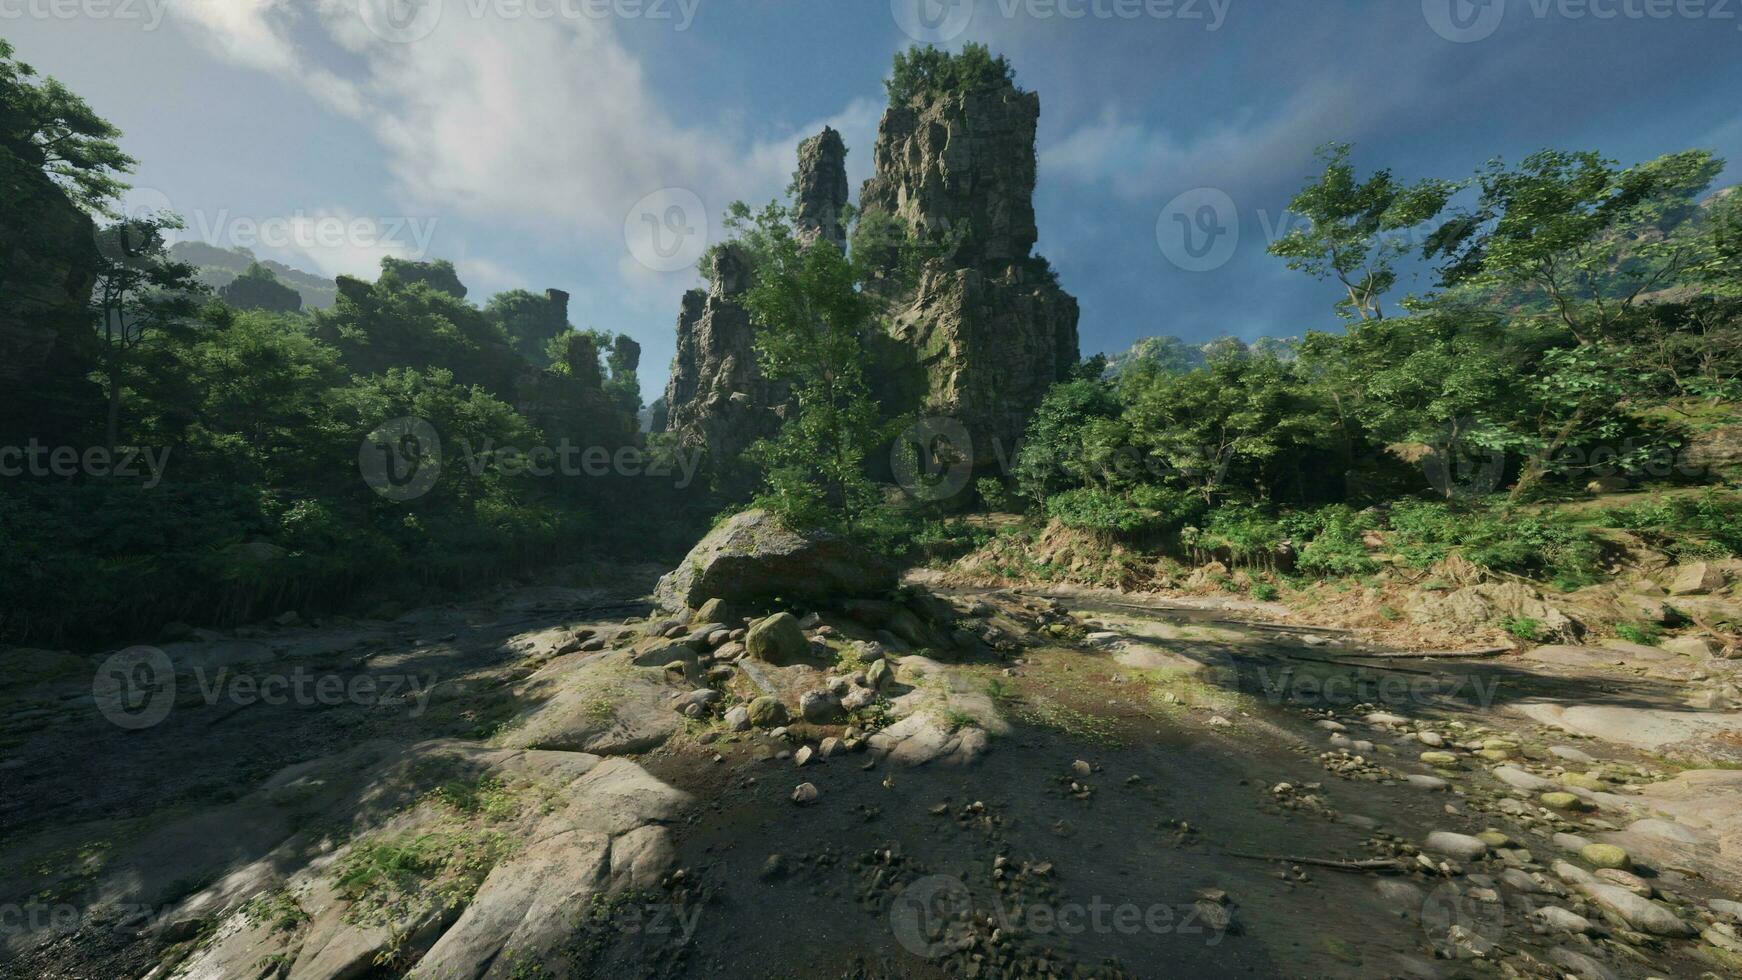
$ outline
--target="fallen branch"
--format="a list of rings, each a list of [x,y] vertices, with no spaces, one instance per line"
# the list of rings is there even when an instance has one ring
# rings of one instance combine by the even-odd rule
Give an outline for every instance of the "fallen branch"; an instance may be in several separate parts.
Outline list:
[[[1238,858],[1312,866],[1342,871],[1362,873],[1381,870],[1400,871],[1404,870],[1404,863],[1397,859],[1372,859],[1355,861],[1259,854],[1233,851],[1225,851],[1225,855]]]

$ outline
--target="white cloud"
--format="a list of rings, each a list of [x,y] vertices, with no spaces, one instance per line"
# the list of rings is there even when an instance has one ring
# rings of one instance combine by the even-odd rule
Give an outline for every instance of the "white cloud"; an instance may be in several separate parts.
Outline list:
[[[624,240],[624,222],[638,201],[663,188],[688,188],[702,200],[718,233],[717,218],[731,200],[764,201],[782,192],[796,164],[796,143],[828,122],[848,139],[850,173],[868,177],[880,103],[857,99],[835,117],[756,143],[725,121],[713,125],[681,123],[659,103],[643,64],[614,37],[608,20],[473,15],[474,3],[448,1],[429,36],[399,44],[377,36],[359,14],[358,0],[196,0],[174,8],[221,57],[301,86],[318,100],[368,126],[382,146],[395,191],[411,212],[470,217],[528,234],[554,250],[573,250],[577,263],[609,273],[616,269],[625,304],[651,314],[675,315],[677,293],[696,281],[692,268],[656,274],[632,260]],[[484,282],[511,282],[513,278],[475,256],[469,260]]]
[[[1044,173],[1084,183],[1108,182],[1116,194],[1129,200],[1165,199],[1192,187],[1249,188],[1275,180],[1279,171],[1291,174],[1327,139],[1353,140],[1387,107],[1405,97],[1395,91],[1381,100],[1343,83],[1326,81],[1304,87],[1277,111],[1261,119],[1249,112],[1234,114],[1188,138],[1142,124],[1126,122],[1112,109],[1041,152],[1040,161]],[[1346,106],[1359,103],[1368,109],[1363,118],[1351,117]]]

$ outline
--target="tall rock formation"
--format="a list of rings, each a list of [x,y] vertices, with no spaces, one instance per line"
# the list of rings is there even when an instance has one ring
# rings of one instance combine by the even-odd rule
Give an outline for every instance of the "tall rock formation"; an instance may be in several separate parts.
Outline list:
[[[846,148],[840,133],[826,126],[821,133],[804,141],[799,147],[799,166],[794,178],[795,224],[811,241],[820,240],[830,241],[845,253],[847,246],[847,233],[841,217],[849,198],[849,187],[845,167]]]
[[[1046,260],[1031,253],[1038,236],[1032,202],[1037,170],[1035,135],[1040,106],[1038,97],[1001,78],[962,89],[924,92],[885,111],[875,149],[875,172],[861,190],[860,211],[869,218],[879,213],[897,218],[932,248],[915,284],[888,298],[896,307],[872,377],[887,410],[916,410],[960,419],[973,437],[976,464],[986,467],[1012,452],[1031,414],[1052,384],[1067,377],[1078,362],[1078,301],[1061,289]]]
[[[909,229],[926,255],[916,278],[897,275],[898,249],[879,249],[888,260],[888,276],[870,286],[891,312],[883,329],[867,339],[871,354],[866,374],[886,413],[944,415],[962,421],[973,438],[975,462],[987,468],[1009,457],[1050,385],[1067,377],[1078,362],[1078,302],[1062,290],[1045,260],[1031,253],[1037,236],[1033,202],[1039,97],[1002,78],[951,90],[929,91],[886,111],[875,150],[875,175],[861,190],[862,218]],[[684,299],[673,371],[666,393],[670,430],[685,444],[705,444],[717,459],[734,456],[756,439],[776,432],[789,396],[764,384],[757,366],[749,317],[737,300],[752,276],[742,252],[729,244],[717,250],[709,291],[692,290]],[[793,186],[795,222],[801,234],[844,247],[847,235],[839,218],[848,199],[844,144],[838,132],[828,129],[801,144]]]
[[[735,457],[753,442],[778,431],[787,398],[783,387],[778,391],[763,379],[757,361],[749,312],[737,301],[751,284],[751,270],[742,249],[729,242],[712,251],[708,290],[690,290],[683,298],[678,325],[677,349],[665,397],[668,408],[667,428],[682,444],[705,446],[717,461]]]

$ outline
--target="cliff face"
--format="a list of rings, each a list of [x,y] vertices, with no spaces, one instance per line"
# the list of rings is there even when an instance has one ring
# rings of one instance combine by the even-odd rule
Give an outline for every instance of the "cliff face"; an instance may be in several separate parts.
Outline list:
[[[683,298],[678,325],[677,349],[665,397],[668,408],[667,428],[683,445],[705,445],[717,460],[734,457],[753,442],[778,430],[783,414],[772,406],[784,405],[786,398],[762,378],[757,362],[749,313],[736,301],[750,285],[750,269],[741,250],[730,244],[714,251],[710,290],[690,290]]]
[[[1066,377],[1079,360],[1077,300],[1060,289],[1044,259],[1030,254],[1037,238],[1033,199],[1036,171],[1035,131],[1039,113],[1039,97],[1004,83],[930,96],[911,104],[891,106],[883,118],[875,151],[875,175],[861,190],[861,211],[895,216],[935,248],[910,293],[891,297],[896,309],[880,359],[878,387],[887,409],[920,411],[959,418],[974,437],[976,463],[985,466],[1012,452],[1029,416],[1052,384]]]

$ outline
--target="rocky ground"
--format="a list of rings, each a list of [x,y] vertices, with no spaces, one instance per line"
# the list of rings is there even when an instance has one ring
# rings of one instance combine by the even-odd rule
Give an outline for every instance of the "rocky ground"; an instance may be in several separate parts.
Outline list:
[[[749,620],[705,604],[699,618],[667,617],[644,603],[651,575],[611,589],[528,586],[388,620],[275,625],[160,644],[163,662],[133,652],[121,682],[104,681],[111,656],[9,651],[0,726],[0,925],[6,977],[991,977],[995,976],[1724,977],[1742,974],[1742,714],[1687,691],[1735,676],[1742,663],[1651,648],[1556,646],[1503,657],[1430,657],[1230,600],[1168,602],[1104,592],[905,587],[900,601],[825,603]]]

